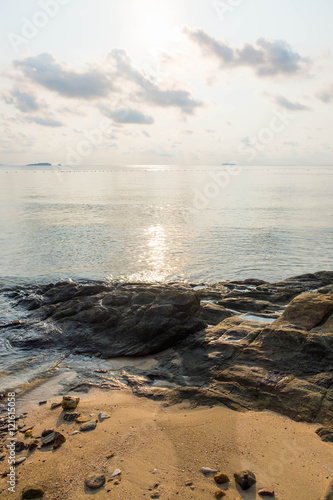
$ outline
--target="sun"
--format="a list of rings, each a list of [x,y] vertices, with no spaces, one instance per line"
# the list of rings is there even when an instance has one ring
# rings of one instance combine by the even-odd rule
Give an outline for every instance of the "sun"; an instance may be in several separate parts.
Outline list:
[[[163,12],[155,11],[147,11],[142,13],[139,25],[140,36],[144,44],[148,46],[150,50],[160,50],[167,47],[169,44],[175,40],[177,33],[176,27],[174,26]]]

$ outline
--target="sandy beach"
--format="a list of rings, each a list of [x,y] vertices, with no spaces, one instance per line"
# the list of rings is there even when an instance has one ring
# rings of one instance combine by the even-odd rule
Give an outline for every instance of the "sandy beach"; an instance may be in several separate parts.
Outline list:
[[[225,491],[227,499],[254,500],[261,497],[257,494],[261,487],[275,490],[275,498],[281,500],[319,500],[333,472],[333,445],[322,441],[315,432],[319,426],[295,422],[286,417],[269,412],[235,412],[223,406],[191,408],[188,402],[172,406],[133,395],[129,390],[102,391],[95,389],[86,394],[74,394],[81,398],[76,411],[84,421],[97,420],[101,411],[111,416],[98,424],[94,430],[72,434],[83,424],[63,421],[64,412],[61,407],[51,410],[50,401],[41,406],[34,405],[24,408],[27,413],[23,430],[33,426],[32,437],[25,438],[22,433],[18,433],[18,439],[28,443],[39,437],[45,428],[61,432],[67,439],[58,450],[53,450],[51,445],[39,447],[32,452],[23,451],[16,456],[28,458],[16,468],[17,484],[15,494],[6,492],[6,478],[1,478],[0,489],[2,498],[20,499],[25,487],[37,485],[45,490],[44,499],[78,500],[91,496],[97,499],[139,500],[144,498],[179,499],[213,499],[218,490]],[[233,474],[245,469],[253,471],[258,482],[246,492],[235,484]],[[219,486],[215,483],[213,476],[205,476],[201,471],[202,466],[215,469],[228,475],[231,481],[227,484]],[[105,474],[106,482],[102,489],[92,490],[85,487],[85,480],[88,476]],[[116,469],[121,469],[121,474],[112,480],[111,476]],[[9,468],[4,460],[1,465],[2,472]],[[51,402],[61,401],[60,397]]]

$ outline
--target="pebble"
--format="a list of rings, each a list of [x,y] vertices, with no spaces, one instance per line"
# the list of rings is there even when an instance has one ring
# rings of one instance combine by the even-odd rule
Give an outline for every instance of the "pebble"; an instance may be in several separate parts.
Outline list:
[[[103,412],[100,412],[98,416],[98,417],[101,422],[105,420],[105,419],[109,419],[110,417],[111,416]]]
[[[104,475],[98,475],[100,476],[94,475],[90,475],[92,476],[87,477],[85,481],[86,488],[87,487],[91,489],[97,489],[101,487],[105,484],[106,480]]]
[[[29,444],[29,448],[28,446],[29,451],[32,451],[37,448],[39,443],[37,439],[35,440]]]
[[[25,449],[25,443],[20,441],[17,441],[15,444],[15,452],[18,453],[19,453]]]
[[[26,457],[22,457],[17,460],[15,460],[15,466],[17,466],[24,462],[26,459]]]
[[[265,488],[258,490],[258,494],[261,496],[267,496],[274,497],[275,493],[274,490],[269,489]]]
[[[5,458],[6,454],[5,453],[1,453],[0,456],[0,461],[1,461]]]
[[[221,473],[214,475],[214,479],[217,484],[220,484],[229,483],[230,481],[229,477],[225,474]]]
[[[65,436],[59,432],[56,432],[55,435],[55,439],[53,445],[53,449],[58,449],[66,440]]]
[[[25,437],[31,437],[32,435],[32,430],[31,429],[26,431],[25,432]]]
[[[121,474],[122,471],[120,469],[116,468],[113,473],[112,472],[111,478],[113,478]]]
[[[80,431],[76,430],[71,434],[74,435],[79,434],[79,432]]]
[[[43,401],[39,401],[39,405],[43,405],[47,403],[47,400],[41,400]]]
[[[185,484],[185,486],[192,486],[193,484],[193,482],[191,481],[186,481]]]
[[[115,455],[115,453],[111,453],[107,455],[106,458],[109,459],[113,458]]]
[[[22,499],[25,500],[30,500],[43,498],[45,492],[43,488],[36,486],[32,487],[27,487],[23,489],[22,495]]]
[[[224,497],[225,495],[226,497],[226,493],[225,492],[221,490],[217,490],[214,494],[215,498],[220,499]]]
[[[54,442],[56,435],[56,433],[52,430],[44,430],[42,434],[41,441],[43,446],[45,446]]]
[[[256,483],[256,478],[254,473],[253,472],[248,470],[245,470],[238,473],[235,473],[234,475],[236,483],[244,490],[248,489]]]
[[[80,413],[72,412],[68,412],[64,414],[63,418],[65,421],[72,422],[76,420],[80,415]]]
[[[158,499],[160,496],[160,492],[157,491],[155,492],[152,494],[151,494],[150,498],[153,499]]]
[[[96,428],[97,422],[95,421],[88,421],[88,422],[83,424],[80,428],[80,431],[83,432],[94,430]]]
[[[51,404],[51,410],[55,409],[61,406],[63,404],[60,402],[54,402],[52,403]]]
[[[219,472],[217,469],[214,469],[206,467],[202,467],[201,470],[201,472],[205,475],[215,474]]]

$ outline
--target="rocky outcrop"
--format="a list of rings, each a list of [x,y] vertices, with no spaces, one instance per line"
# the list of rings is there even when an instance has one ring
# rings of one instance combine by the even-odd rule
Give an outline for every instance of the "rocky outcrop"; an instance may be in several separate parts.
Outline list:
[[[270,284],[259,280],[227,281],[200,287],[195,284],[155,284],[59,283],[27,290],[21,289],[10,293],[18,309],[26,311],[26,318],[20,323],[16,322],[8,331],[11,345],[27,349],[44,348],[48,347],[105,357],[146,355],[160,353],[153,367],[142,369],[133,367],[117,376],[140,396],[162,399],[174,404],[188,398],[195,404],[210,404],[223,403],[236,410],[267,409],[287,415],[294,419],[321,423],[330,428],[333,416],[333,272],[311,273]]]

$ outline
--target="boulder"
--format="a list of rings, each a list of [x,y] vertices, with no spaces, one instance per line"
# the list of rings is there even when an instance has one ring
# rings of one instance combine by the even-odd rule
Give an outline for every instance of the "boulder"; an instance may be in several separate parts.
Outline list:
[[[326,320],[333,312],[333,294],[304,293],[293,299],[286,309],[279,320],[276,321],[279,323],[286,322],[295,326],[296,327],[310,330]]]

